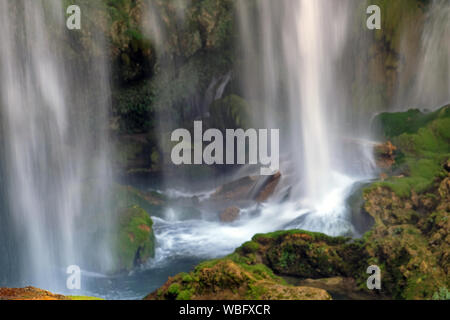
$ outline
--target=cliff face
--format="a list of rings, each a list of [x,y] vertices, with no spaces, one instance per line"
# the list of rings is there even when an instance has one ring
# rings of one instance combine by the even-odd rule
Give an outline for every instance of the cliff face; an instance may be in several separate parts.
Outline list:
[[[104,30],[111,45],[109,53],[115,81],[111,125],[118,149],[124,150],[116,162],[118,169],[160,172],[168,155],[168,146],[160,143],[160,137],[171,131],[174,124],[189,128],[194,119],[204,119],[208,114],[208,125],[217,128],[245,127],[250,116],[247,103],[243,98],[242,83],[244,66],[239,53],[236,0],[167,1],[153,0],[106,2],[109,27]],[[369,114],[392,105],[409,91],[416,78],[422,43],[421,37],[430,5],[430,0],[406,0],[392,1],[378,0],[373,3],[379,5],[382,11],[382,30],[372,32],[351,34],[351,42],[358,43],[360,47],[347,53],[354,57],[355,82],[351,91],[355,113]],[[361,14],[356,26],[355,30],[365,30],[365,14]],[[225,83],[222,99],[214,101],[218,88]],[[365,13],[364,1],[354,6],[356,11]],[[131,140],[134,148],[124,148]],[[368,38],[364,42],[360,36]],[[360,82],[368,84],[361,87]]]
[[[450,151],[450,106],[446,106],[435,112],[424,114],[416,110],[392,114],[381,114],[377,120],[386,139],[391,139],[396,147],[396,161],[392,168],[385,172],[384,181],[375,183],[365,190],[365,209],[376,221],[374,228],[365,237],[367,250],[374,264],[379,264],[385,274],[385,288],[396,297],[408,299],[430,298],[441,289],[446,291],[449,286],[450,239],[449,208],[449,193],[450,169],[449,165]]]

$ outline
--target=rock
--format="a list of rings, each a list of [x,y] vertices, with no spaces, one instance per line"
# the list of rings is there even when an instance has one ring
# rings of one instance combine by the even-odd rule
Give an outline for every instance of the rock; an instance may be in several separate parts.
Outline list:
[[[148,213],[138,206],[133,206],[133,207],[125,209],[119,212],[118,220],[119,222],[118,233],[115,240],[116,244],[115,257],[115,262],[114,264],[117,271],[129,270],[142,264],[154,256],[155,250],[155,236],[152,228],[153,223]]]
[[[51,292],[29,286],[24,288],[0,288],[0,300],[101,300],[103,299],[93,297],[81,296],[65,296],[51,293]]]
[[[309,279],[299,281],[297,285],[323,289],[330,293],[334,297],[338,297],[341,299],[361,300],[376,299],[381,298],[373,292],[367,293],[359,289],[356,282],[354,278],[334,277],[331,278]]]
[[[167,205],[167,200],[165,196],[159,193],[152,191],[143,191],[133,187],[124,185],[115,184],[111,191],[111,195],[112,207],[117,210],[127,209],[134,206],[138,206],[142,208],[146,211],[152,216],[162,216],[164,212]]]
[[[398,149],[390,142],[392,141],[388,141],[385,143],[376,145],[374,149],[375,151],[375,155],[377,166],[383,169],[390,169],[395,162],[395,151]]]
[[[232,258],[226,258],[204,263],[188,274],[184,273],[171,278],[158,290],[147,296],[145,300],[330,300],[331,296],[326,291],[322,289],[307,287],[292,286],[287,284],[280,278],[276,276],[265,265],[248,265],[244,263],[240,263]]]
[[[152,144],[146,134],[135,134],[133,135],[124,135],[116,137],[114,144],[116,151],[114,160],[114,164],[117,169],[122,172],[128,170],[128,171],[135,170],[151,169],[153,164],[152,161],[152,156],[153,150]]]
[[[330,237],[323,234],[310,232],[299,230],[293,230],[289,231],[282,231],[266,234],[255,235],[252,240],[236,250],[237,253],[269,266],[277,274],[302,278],[319,278],[340,276],[349,277],[354,277],[363,271],[358,270],[365,255],[361,247],[355,243],[351,243],[350,238],[340,237]]]
[[[240,200],[248,198],[250,192],[252,188],[257,182],[257,177],[247,176],[223,185],[219,187],[216,191],[211,197],[212,199],[217,201],[220,200]]]
[[[281,174],[279,171],[270,176],[247,176],[229,183],[225,184],[218,188],[211,198],[215,200],[232,200],[234,201],[247,199],[248,200],[254,200],[260,202],[267,201],[273,193],[281,178]]]
[[[274,175],[270,176],[263,180],[261,188],[257,190],[256,201],[261,202],[267,201],[274,192],[277,186],[281,179],[281,174],[278,170]]]
[[[24,288],[0,288],[0,300],[70,300],[62,295],[53,294],[51,292],[32,287],[31,286]]]
[[[234,95],[231,95],[216,101],[211,105],[210,110],[210,123],[211,127],[219,129],[225,132],[226,129],[236,129],[241,128],[243,129],[248,127],[250,117],[249,116],[249,106],[245,100],[238,96]]]
[[[450,159],[448,160],[447,161],[444,165],[444,169],[448,172],[450,172]]]
[[[450,199],[442,196],[446,193],[439,193],[437,189],[434,194],[430,193],[423,195],[412,192],[410,199],[401,198],[387,188],[378,187],[369,189],[365,195],[365,210],[375,218],[375,225],[371,232],[367,234],[365,247],[370,258],[383,263],[384,285],[385,290],[397,298],[410,299],[430,299],[438,289],[448,287],[449,258],[450,246],[449,235],[450,229],[448,204]],[[415,202],[423,213],[421,214],[414,210]],[[446,185],[445,178],[439,186]]]
[[[231,208],[227,208],[220,216],[220,220],[223,222],[233,222],[239,218],[240,214],[240,209],[236,207],[229,207]]]

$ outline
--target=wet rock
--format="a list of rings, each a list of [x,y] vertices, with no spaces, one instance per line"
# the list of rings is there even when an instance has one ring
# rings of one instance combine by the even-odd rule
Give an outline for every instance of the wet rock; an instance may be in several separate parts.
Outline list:
[[[219,187],[216,191],[211,197],[214,200],[239,200],[246,199],[249,195],[249,193],[254,185],[258,182],[256,177],[247,176],[223,185]]]
[[[272,175],[264,178],[260,178],[261,182],[260,181],[261,186],[260,189],[257,189],[255,200],[259,202],[263,202],[268,200],[273,194],[275,190],[281,179],[281,174],[279,171]]]
[[[217,128],[223,130],[230,129],[247,128],[250,119],[249,114],[250,110],[248,105],[246,101],[240,97],[235,95],[231,95],[216,101],[211,105],[210,110],[210,119],[211,127]]]
[[[258,202],[263,202],[268,200],[273,194],[281,178],[281,174],[279,171],[270,176],[248,176],[223,185],[217,189],[215,193],[212,195],[212,199],[216,200],[245,200],[243,199],[254,200]]]
[[[390,140],[385,143],[376,145],[374,151],[375,149],[375,154],[377,166],[383,169],[390,169],[395,162],[395,152],[398,148],[392,144]]]
[[[231,208],[227,208],[220,216],[220,220],[223,222],[233,222],[238,219],[239,219],[240,215],[240,209],[237,207],[229,207]]]
[[[131,135],[124,135],[116,137],[113,142],[116,150],[114,161],[114,165],[119,172],[138,170],[151,169],[153,164],[152,154],[154,150],[147,134],[135,134]]]
[[[164,212],[167,205],[167,198],[163,195],[159,193],[152,191],[143,191],[133,187],[132,186],[115,184],[111,191],[111,195],[112,207],[117,210],[126,209],[134,206],[138,206],[142,208],[146,211],[152,216],[162,216]]]
[[[121,211],[118,217],[118,232],[115,238],[116,248],[114,252],[116,271],[130,270],[144,263],[149,259],[155,255],[155,238],[153,230],[153,222],[147,212],[138,206],[135,206]]]

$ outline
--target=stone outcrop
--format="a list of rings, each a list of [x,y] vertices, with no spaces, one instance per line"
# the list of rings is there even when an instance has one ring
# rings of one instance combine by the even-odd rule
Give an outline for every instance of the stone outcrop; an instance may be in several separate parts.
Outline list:
[[[252,264],[236,255],[223,259],[206,262],[200,265],[192,272],[188,274],[180,274],[174,277],[170,278],[166,284],[158,290],[146,297],[145,299],[158,300],[240,300],[244,299],[251,300],[330,300],[331,296],[326,291],[322,289],[303,286],[294,286],[286,284],[284,280],[274,275],[270,269],[261,264]]]
[[[223,222],[232,222],[238,219],[239,219],[240,213],[240,209],[236,207],[229,207],[231,208],[227,208],[220,216],[220,220]]]
[[[395,163],[395,151],[398,149],[390,142],[392,141],[388,141],[385,143],[376,145],[375,148],[375,156],[376,162],[378,167],[382,169],[390,169]]]
[[[274,174],[269,176],[247,176],[223,185],[218,188],[211,198],[217,201],[230,200],[234,201],[247,199],[250,200],[254,200],[258,202],[263,202],[269,199],[272,195],[281,178],[281,174],[279,171]]]
[[[32,287],[18,288],[0,288],[0,300],[101,300],[103,299],[93,297],[81,296],[67,296],[56,294],[51,293],[51,292]]]
[[[155,236],[152,228],[153,223],[148,213],[138,206],[134,206],[119,212],[119,229],[115,240],[116,244],[116,248],[114,251],[116,260],[114,264],[118,271],[129,270],[142,264],[155,255]]]

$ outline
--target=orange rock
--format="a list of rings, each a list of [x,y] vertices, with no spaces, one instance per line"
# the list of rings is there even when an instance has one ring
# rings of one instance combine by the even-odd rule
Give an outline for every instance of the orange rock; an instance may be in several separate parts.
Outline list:
[[[232,222],[238,219],[240,215],[240,209],[236,207],[229,207],[231,208],[227,208],[220,216],[220,220],[223,222]]]
[[[392,144],[390,140],[385,143],[375,146],[375,151],[377,165],[381,168],[386,169],[390,169],[395,162],[395,152],[398,148]]]

